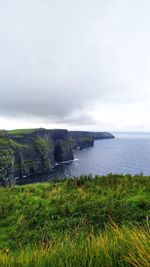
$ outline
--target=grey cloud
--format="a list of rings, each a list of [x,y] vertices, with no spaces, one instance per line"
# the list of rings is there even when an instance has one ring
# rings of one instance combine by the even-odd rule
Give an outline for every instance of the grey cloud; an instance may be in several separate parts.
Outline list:
[[[113,1],[85,0],[76,1],[64,0],[46,1],[48,0],[21,0],[6,0],[0,2],[0,111],[0,115],[4,117],[27,117],[29,116],[57,123],[65,123],[69,125],[91,124],[96,123],[95,119],[89,113],[90,108],[96,103],[115,103],[126,103],[139,101],[143,96],[143,91],[146,92],[148,83],[150,86],[150,55],[149,50],[150,44],[149,25],[150,21],[149,16],[149,11],[150,5],[149,1],[123,1],[117,0]]]
[[[76,112],[78,113],[74,112],[76,113],[71,113],[71,114],[65,117],[63,117],[63,123],[68,124],[71,126],[79,126],[83,125],[81,126],[88,125],[94,125],[96,124],[96,120],[89,114],[83,111],[84,112],[80,111]],[[56,117],[56,122],[58,123],[62,123],[62,120],[61,120],[57,118]]]

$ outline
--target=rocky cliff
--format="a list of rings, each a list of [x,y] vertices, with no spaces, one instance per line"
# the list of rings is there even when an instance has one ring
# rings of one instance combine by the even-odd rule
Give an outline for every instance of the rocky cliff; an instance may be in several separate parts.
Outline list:
[[[115,138],[114,135],[110,134],[112,133],[104,132],[90,132],[90,133],[92,136],[94,140],[103,139],[108,139]]]
[[[91,136],[90,132],[84,131],[69,131],[69,134],[70,140],[72,143],[73,149],[79,148],[82,149],[86,148],[90,146],[93,146],[94,144],[94,139],[92,135]]]
[[[115,138],[111,133],[105,132],[96,132],[80,131],[69,131],[69,136],[75,150],[77,148],[83,149],[94,145],[94,140],[102,139],[106,139]]]
[[[8,135],[6,131],[0,131],[0,184],[12,182],[14,181],[14,172],[15,158],[14,153],[13,146],[10,139],[9,139]]]
[[[15,177],[21,177],[37,173],[47,172],[52,169],[56,162],[68,161],[73,159],[73,154],[72,145],[69,139],[67,130],[54,130],[39,129],[26,132],[14,132],[1,131],[0,134],[0,179],[1,183],[9,183],[13,181]]]
[[[6,184],[13,183],[16,177],[22,178],[22,177],[34,174],[48,172],[52,169],[55,163],[73,160],[73,149],[79,148],[81,149],[86,148],[93,145],[95,139],[114,138],[114,136],[108,133],[96,132],[77,131],[57,130],[49,130],[40,128],[42,129],[23,130],[9,131],[0,131],[0,184]]]

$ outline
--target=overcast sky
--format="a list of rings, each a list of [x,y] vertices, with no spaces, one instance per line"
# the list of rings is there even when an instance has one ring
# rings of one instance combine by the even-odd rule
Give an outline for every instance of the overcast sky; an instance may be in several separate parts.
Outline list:
[[[20,0],[0,0],[0,129],[44,127],[49,128],[60,128],[108,131],[150,131],[150,0],[144,0]]]

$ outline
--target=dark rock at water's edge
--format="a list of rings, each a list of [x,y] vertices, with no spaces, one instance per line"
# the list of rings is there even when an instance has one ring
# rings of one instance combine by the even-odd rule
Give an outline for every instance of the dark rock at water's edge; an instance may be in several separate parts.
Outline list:
[[[67,130],[49,130],[41,128],[39,129],[35,129],[15,130],[9,131],[1,130],[0,133],[0,185],[11,184],[15,183],[16,178],[22,178],[30,175],[49,172],[54,167],[56,163],[69,161],[74,159],[73,154],[73,149],[79,148],[81,149],[86,148],[93,145],[95,139],[114,138],[111,134],[107,133],[94,133],[79,131],[72,131],[68,132]]]

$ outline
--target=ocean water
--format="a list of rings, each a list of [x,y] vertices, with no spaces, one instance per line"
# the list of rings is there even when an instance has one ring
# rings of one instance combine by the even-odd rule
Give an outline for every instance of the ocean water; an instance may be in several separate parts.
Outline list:
[[[39,175],[34,176],[20,180],[18,180],[18,184],[31,183],[39,181],[40,182],[57,178],[64,178],[89,174],[93,175],[106,175],[110,173],[117,174],[129,174],[134,175],[143,173],[143,175],[150,176],[150,133],[145,134],[143,133],[115,133],[116,139],[100,140],[95,141],[94,146],[88,148],[84,150],[76,150],[74,153],[75,160],[71,162],[60,164],[53,169],[49,174]]]

